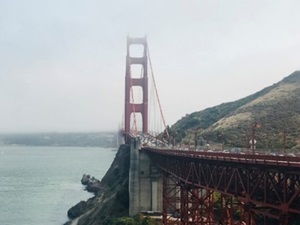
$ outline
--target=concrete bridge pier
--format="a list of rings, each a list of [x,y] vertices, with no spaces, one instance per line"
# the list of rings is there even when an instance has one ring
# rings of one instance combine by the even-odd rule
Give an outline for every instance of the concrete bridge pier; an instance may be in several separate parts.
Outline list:
[[[130,158],[129,181],[129,215],[132,216],[142,212],[162,212],[162,177],[157,167],[154,166],[149,157],[145,152],[140,151],[140,140],[137,138],[132,138],[130,144]]]

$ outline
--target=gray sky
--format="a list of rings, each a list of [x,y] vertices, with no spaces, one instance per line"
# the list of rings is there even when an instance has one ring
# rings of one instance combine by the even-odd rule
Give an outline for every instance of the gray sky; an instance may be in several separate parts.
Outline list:
[[[299,12],[300,1],[258,0],[195,1],[161,0],[113,0],[109,1],[99,0],[8,0],[0,0],[0,132],[69,131],[85,131],[116,130],[121,123],[124,109],[124,90],[126,39],[128,34],[135,37],[147,35],[154,72],[167,124],[172,124],[186,114],[247,96],[279,81],[296,70],[300,70],[300,16]]]

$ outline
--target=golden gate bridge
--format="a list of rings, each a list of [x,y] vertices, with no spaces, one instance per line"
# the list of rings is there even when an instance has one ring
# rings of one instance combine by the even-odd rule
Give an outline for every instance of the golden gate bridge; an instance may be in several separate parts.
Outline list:
[[[162,224],[190,225],[266,225],[270,224],[279,225],[295,225],[300,224],[300,157],[247,154],[240,154],[217,152],[202,152],[177,149],[173,146],[165,145],[165,147],[151,146],[146,143],[138,147],[138,152],[134,156],[135,160],[141,160],[140,154],[146,154],[150,160],[149,167],[155,166],[159,169],[162,194],[161,201]],[[156,86],[146,37],[140,38],[133,38],[127,37],[127,46],[125,88],[125,122],[123,132],[126,143],[130,144],[134,140],[141,138],[146,139],[154,138],[154,135],[149,134],[149,117],[148,110],[149,106],[148,85],[148,61],[150,65],[152,80],[164,129],[167,130]],[[139,58],[131,56],[130,49],[132,45],[138,45],[142,47],[142,54]],[[134,172],[136,177],[135,181],[139,182],[139,177],[145,173],[138,162]],[[131,68],[136,65],[140,66],[139,76],[133,76]],[[137,201],[132,201],[137,212],[142,210],[143,204]],[[136,94],[134,90],[137,86],[140,90],[140,101],[136,102]],[[132,198],[136,198],[136,192],[132,191]],[[137,120],[137,114],[141,116]]]

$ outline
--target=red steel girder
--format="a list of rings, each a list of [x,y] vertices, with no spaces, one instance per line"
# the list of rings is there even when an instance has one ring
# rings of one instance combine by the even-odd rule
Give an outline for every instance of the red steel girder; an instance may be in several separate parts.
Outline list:
[[[166,225],[215,225],[214,221],[213,194],[214,192],[210,190],[209,191],[189,184],[179,180],[175,177],[167,173],[163,173],[163,224]]]
[[[237,162],[231,162],[220,160],[212,160],[200,158],[186,157],[175,155],[160,154],[159,152],[147,151],[153,159],[152,161],[164,172],[176,178],[177,183],[183,183],[187,186],[190,185],[190,189],[194,189],[201,188],[207,191],[215,191],[227,196],[227,199],[231,197],[235,198],[243,212],[240,216],[241,223],[243,220],[246,225],[274,224],[287,225],[300,223],[300,168],[280,165],[276,166],[270,166],[263,164],[252,164]]]

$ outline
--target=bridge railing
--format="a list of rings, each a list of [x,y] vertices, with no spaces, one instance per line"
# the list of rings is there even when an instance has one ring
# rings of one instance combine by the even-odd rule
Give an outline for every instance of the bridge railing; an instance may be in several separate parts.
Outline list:
[[[142,150],[153,152],[159,154],[176,156],[180,157],[196,159],[211,160],[231,162],[239,163],[256,164],[262,164],[267,165],[295,167],[300,168],[300,157],[286,156],[277,156],[269,155],[261,154],[263,155],[247,154],[228,153],[216,152],[203,152],[193,151],[179,150],[162,148],[154,147],[143,147]]]

